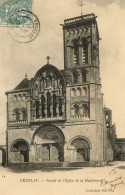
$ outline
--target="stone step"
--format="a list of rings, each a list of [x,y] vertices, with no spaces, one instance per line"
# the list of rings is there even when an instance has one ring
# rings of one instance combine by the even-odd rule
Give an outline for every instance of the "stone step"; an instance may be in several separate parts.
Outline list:
[[[105,166],[101,163],[95,162],[91,162],[86,161],[82,162],[36,162],[20,163],[9,163],[8,166],[9,168],[16,169],[35,169],[50,168],[67,168],[70,167],[68,168],[72,167],[71,168],[75,167],[73,168],[77,167],[75,168],[80,167],[90,167]]]
[[[18,168],[16,167],[23,168],[35,168],[50,167],[61,167],[62,165],[62,163],[60,162],[48,162],[44,163],[12,163],[10,164],[9,162],[8,167],[13,168]]]
[[[89,167],[90,166],[90,162],[69,162],[68,166],[71,167]]]

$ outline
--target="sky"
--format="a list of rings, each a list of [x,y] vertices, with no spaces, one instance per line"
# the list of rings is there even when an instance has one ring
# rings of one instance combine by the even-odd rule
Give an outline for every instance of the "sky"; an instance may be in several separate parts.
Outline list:
[[[105,7],[106,7],[111,4],[116,3],[122,7],[123,6],[125,6],[125,1],[123,0],[84,0],[82,1],[84,4],[84,1],[87,5],[87,3],[91,3],[92,5],[92,3],[98,6]],[[78,2],[82,2],[80,1],[82,0],[78,0]]]
[[[77,0],[65,0],[61,1],[57,0],[33,0],[33,13],[36,14],[40,22],[40,32],[36,39],[29,43],[19,43],[14,40],[9,34],[9,28],[0,26],[0,97],[0,122],[1,126],[0,131],[0,144],[5,144],[6,118],[6,97],[5,92],[14,89],[24,78],[26,73],[28,74],[28,78],[31,79],[35,74],[42,66],[46,64],[46,56],[51,56],[50,63],[62,70],[64,65],[63,58],[63,35],[62,28],[59,24],[63,24],[64,20],[70,18],[79,16],[81,13],[81,8],[77,5],[81,2]],[[101,40],[100,41],[100,71],[102,87],[102,93],[104,93],[104,105],[112,110],[113,114],[113,124],[115,121],[118,138],[125,137],[125,92],[124,88],[125,82],[125,66],[124,62],[125,54],[125,26],[124,28],[125,20],[125,1],[119,0],[87,0],[83,2],[87,5],[83,5],[83,14],[95,13],[97,17],[97,21]]]

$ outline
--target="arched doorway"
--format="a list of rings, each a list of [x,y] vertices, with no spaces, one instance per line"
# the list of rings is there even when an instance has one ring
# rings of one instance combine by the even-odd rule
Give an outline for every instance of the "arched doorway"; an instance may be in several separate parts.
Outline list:
[[[23,140],[18,140],[14,142],[12,148],[12,149],[14,153],[14,162],[29,162],[29,150],[27,142]]]
[[[36,132],[33,138],[33,144],[35,148],[35,160],[41,162],[57,162],[64,161],[64,144],[65,140],[64,136],[62,132],[58,127],[52,125],[48,125],[46,126],[40,127]]]
[[[69,145],[69,149],[71,150],[71,160],[74,161],[79,162],[90,161],[90,150],[91,146],[88,140],[83,137],[77,137],[73,139],[72,139]]]

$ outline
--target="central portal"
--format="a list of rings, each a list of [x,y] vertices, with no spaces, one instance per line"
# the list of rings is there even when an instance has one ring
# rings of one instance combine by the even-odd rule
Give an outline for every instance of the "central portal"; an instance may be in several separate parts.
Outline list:
[[[63,161],[63,147],[60,146],[60,144],[43,144],[42,147],[42,161],[45,162],[58,162]]]
[[[34,136],[33,145],[34,143],[35,151],[35,161],[42,162],[57,162],[64,161],[64,136],[62,132],[58,127],[54,126],[47,125],[47,126],[42,127],[37,130]]]

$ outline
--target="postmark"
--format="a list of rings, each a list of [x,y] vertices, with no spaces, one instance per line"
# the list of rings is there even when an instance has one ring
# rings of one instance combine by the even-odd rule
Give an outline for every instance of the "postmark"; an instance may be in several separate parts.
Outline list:
[[[16,41],[22,43],[27,43],[33,41],[38,35],[40,31],[40,23],[37,16],[31,12],[26,10],[19,10],[18,13],[19,14],[15,13],[11,16],[10,17],[8,25],[9,28],[8,28],[10,36]],[[20,19],[21,20],[16,20],[16,17],[19,17]],[[22,22],[19,22],[20,21]]]

